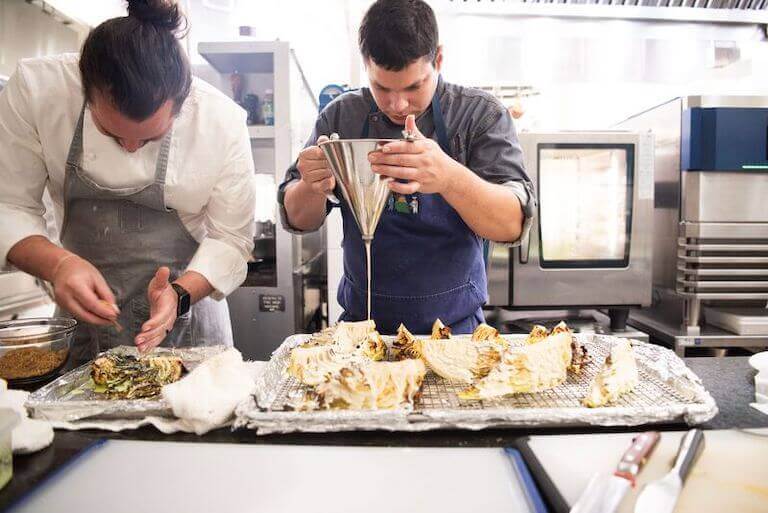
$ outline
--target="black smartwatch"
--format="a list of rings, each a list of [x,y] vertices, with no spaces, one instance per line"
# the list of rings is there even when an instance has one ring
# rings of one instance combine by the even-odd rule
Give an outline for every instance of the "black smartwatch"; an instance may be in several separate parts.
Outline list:
[[[178,297],[177,310],[177,317],[183,316],[185,314],[190,311],[191,305],[191,297],[188,291],[181,286],[176,283],[171,283],[171,285]]]

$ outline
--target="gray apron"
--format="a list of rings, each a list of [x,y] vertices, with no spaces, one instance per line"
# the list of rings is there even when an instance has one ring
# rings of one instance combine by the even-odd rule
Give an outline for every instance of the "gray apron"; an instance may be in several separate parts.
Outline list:
[[[114,293],[121,312],[118,319],[124,329],[119,334],[113,326],[102,327],[80,323],[76,331],[71,352],[70,365],[77,365],[93,358],[98,352],[120,345],[133,346],[135,337],[149,317],[147,286],[160,266],[169,266],[172,281],[185,271],[199,244],[189,233],[176,212],[166,207],[164,190],[172,133],[168,133],[162,141],[153,182],[145,186],[121,189],[108,189],[97,184],[88,177],[81,167],[83,148],[83,122],[85,110],[83,105],[67,157],[64,187],[64,216],[60,240],[64,247],[92,263],[102,274]],[[173,328],[161,344],[167,347],[216,345],[221,344],[232,346],[233,340],[227,302],[206,297],[193,305],[189,312],[177,319]]]

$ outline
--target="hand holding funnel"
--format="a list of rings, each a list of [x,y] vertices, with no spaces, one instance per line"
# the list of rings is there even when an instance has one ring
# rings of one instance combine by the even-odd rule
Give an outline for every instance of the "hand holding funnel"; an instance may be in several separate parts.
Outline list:
[[[389,178],[384,178],[372,171],[368,155],[392,140],[364,139],[340,140],[337,134],[332,134],[330,140],[318,143],[325,155],[337,183],[354,216],[360,230],[366,251],[367,267],[367,318],[371,320],[371,242],[390,193]]]
[[[395,140],[377,139],[339,139],[337,134],[332,134],[330,140],[319,143],[319,147],[323,150],[336,181],[356,220],[364,241],[372,240],[376,228],[390,193],[388,183],[391,179],[382,177],[372,171],[368,155],[377,150],[383,145]]]

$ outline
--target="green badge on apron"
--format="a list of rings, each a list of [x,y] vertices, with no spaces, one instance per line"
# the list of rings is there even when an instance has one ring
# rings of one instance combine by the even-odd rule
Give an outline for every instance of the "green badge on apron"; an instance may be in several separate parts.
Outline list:
[[[418,214],[418,199],[416,195],[411,195],[393,194],[389,200],[389,210],[404,214]]]

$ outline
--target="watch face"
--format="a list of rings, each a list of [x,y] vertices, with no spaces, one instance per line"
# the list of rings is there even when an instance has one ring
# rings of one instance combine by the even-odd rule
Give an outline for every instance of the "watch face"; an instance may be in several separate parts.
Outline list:
[[[174,283],[172,286],[178,296],[177,317],[186,314],[190,310],[191,304],[191,298],[188,292],[184,288],[179,285]]]
[[[181,299],[180,300],[179,305],[183,315],[184,314],[189,311],[190,307],[190,296],[187,294],[179,298]]]

